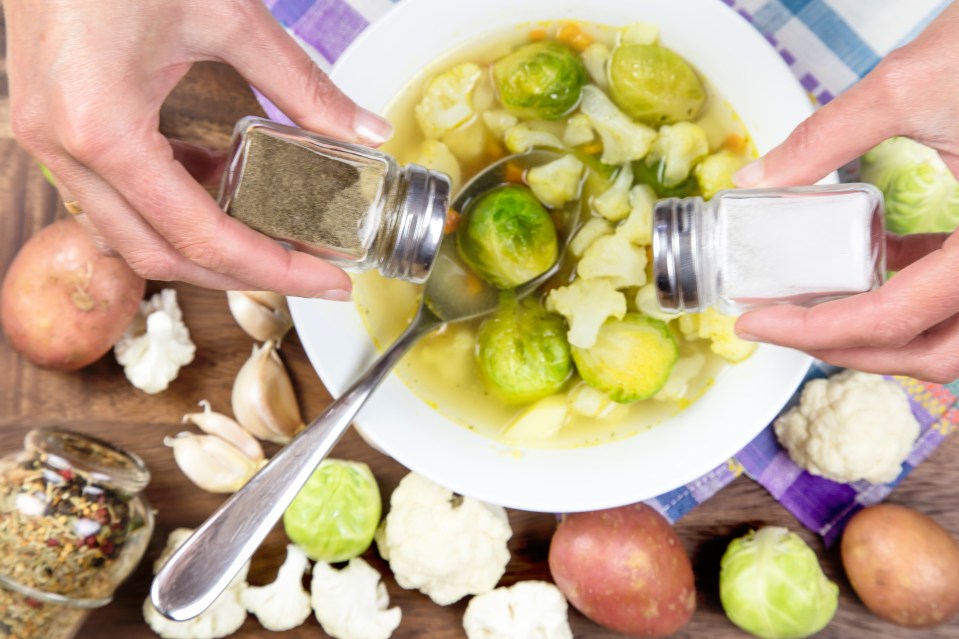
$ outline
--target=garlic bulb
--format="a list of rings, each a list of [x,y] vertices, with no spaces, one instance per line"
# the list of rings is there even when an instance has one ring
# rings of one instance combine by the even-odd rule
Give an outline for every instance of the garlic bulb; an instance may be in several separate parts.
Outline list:
[[[285,443],[304,427],[292,383],[285,367],[276,350],[276,343],[269,341],[260,346],[254,346],[251,356],[238,373],[232,389],[232,408],[237,421],[248,431],[256,437],[278,443]]]
[[[223,414],[212,411],[210,403],[206,400],[200,400],[199,405],[203,408],[203,412],[186,414],[182,417],[182,422],[195,424],[205,433],[219,437],[232,445],[254,461],[260,461],[264,459],[264,453],[260,444],[249,432],[245,430],[233,419]]]
[[[216,493],[233,493],[243,486],[265,463],[253,461],[234,446],[216,436],[181,432],[177,436],[164,438],[164,444],[173,449],[175,461],[183,473],[195,484],[203,490]]]
[[[230,310],[235,320],[242,329],[255,340],[263,342],[268,341],[280,342],[293,324],[286,298],[273,292],[250,291],[227,291],[227,297]]]

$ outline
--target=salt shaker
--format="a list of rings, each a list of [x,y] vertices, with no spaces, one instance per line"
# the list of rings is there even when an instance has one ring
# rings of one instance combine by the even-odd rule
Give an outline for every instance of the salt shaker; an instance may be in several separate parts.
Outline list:
[[[219,204],[228,214],[252,228],[300,250],[322,258],[354,273],[377,268],[384,276],[418,283],[425,280],[437,255],[443,235],[450,198],[450,181],[445,175],[414,164],[400,167],[394,158],[380,151],[331,139],[258,117],[245,117],[237,123],[219,195]]]
[[[723,190],[707,202],[700,197],[663,199],[654,207],[652,248],[653,278],[662,310],[696,312],[712,306],[724,314],[737,314],[755,307],[778,304],[793,304],[807,306],[871,290],[883,284],[885,269],[885,248],[881,191],[868,184],[844,184],[764,189]]]

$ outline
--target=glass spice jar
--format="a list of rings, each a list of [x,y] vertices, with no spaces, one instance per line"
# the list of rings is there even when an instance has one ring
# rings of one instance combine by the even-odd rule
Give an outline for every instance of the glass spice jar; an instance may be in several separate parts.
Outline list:
[[[219,203],[225,212],[252,228],[304,252],[310,253],[350,271],[361,272],[376,268],[387,277],[419,283],[425,280],[437,255],[443,235],[450,200],[450,178],[415,164],[400,167],[394,158],[380,151],[331,139],[253,116],[238,121],[220,190]]]
[[[40,428],[27,433],[24,451],[0,459],[0,639],[70,639],[76,634],[90,610],[110,603],[113,593],[142,559],[153,530],[153,513],[141,492],[151,479],[147,468],[139,457],[92,437],[66,430]]]
[[[661,199],[653,210],[652,275],[661,309],[671,312],[697,312],[713,305],[724,314],[737,314],[756,307],[778,304],[812,305],[875,289],[883,283],[885,271],[885,243],[882,193],[870,184],[842,184],[764,189],[740,189],[721,191],[707,202],[698,197]]]

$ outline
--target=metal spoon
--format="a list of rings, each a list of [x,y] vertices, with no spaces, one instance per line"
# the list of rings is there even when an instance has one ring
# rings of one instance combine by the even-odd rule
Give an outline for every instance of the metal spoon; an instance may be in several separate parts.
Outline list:
[[[443,324],[471,319],[491,313],[498,305],[499,296],[495,289],[485,286],[478,290],[457,284],[457,280],[468,277],[452,242],[445,242],[425,286],[423,300],[412,322],[406,330],[344,394],[287,445],[239,491],[229,498],[169,559],[154,579],[151,591],[152,602],[162,614],[175,621],[184,621],[195,617],[208,608],[225,589],[263,541],[319,464],[330,452],[369,397],[404,354],[421,338]],[[505,172],[508,162],[529,168],[556,159],[558,154],[548,151],[533,151],[525,154],[505,158],[487,168],[464,187],[452,205],[456,211],[463,211],[473,197],[505,182]],[[517,289],[517,297],[526,296],[557,271],[561,260],[557,261],[550,270]]]

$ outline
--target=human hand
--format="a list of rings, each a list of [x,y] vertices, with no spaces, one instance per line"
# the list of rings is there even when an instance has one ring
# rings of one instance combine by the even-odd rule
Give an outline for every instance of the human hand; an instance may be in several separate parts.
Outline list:
[[[888,267],[898,273],[875,291],[805,309],[791,306],[769,307],[746,313],[737,321],[736,330],[744,338],[800,349],[832,364],[870,372],[907,375],[931,381],[948,382],[959,377],[959,238],[956,233],[887,237]],[[953,173],[959,176],[959,76],[954,72],[959,60],[959,2],[950,6],[912,43],[891,53],[864,79],[801,124],[783,143],[736,175],[738,187],[812,184],[889,137],[905,136],[936,148]]]
[[[8,70],[14,131],[20,143],[53,171],[64,201],[77,201],[84,214],[76,216],[102,246],[112,248],[146,279],[188,281],[205,287],[232,290],[270,290],[303,297],[349,298],[350,280],[343,271],[313,256],[289,250],[224,214],[200,183],[217,179],[224,157],[196,146],[165,138],[158,130],[160,105],[195,61],[217,60],[231,65],[302,127],[341,139],[375,145],[389,137],[392,129],[386,121],[354,104],[333,85],[258,0],[133,0],[122,2],[87,0],[5,0],[8,46]]]

